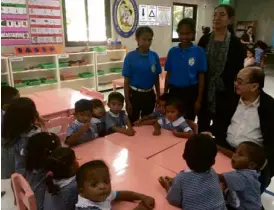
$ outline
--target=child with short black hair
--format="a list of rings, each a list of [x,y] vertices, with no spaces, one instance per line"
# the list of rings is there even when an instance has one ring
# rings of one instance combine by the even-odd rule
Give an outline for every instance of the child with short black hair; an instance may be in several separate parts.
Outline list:
[[[164,117],[165,115],[166,109],[165,111],[167,102],[170,97],[171,96],[167,93],[165,93],[159,97],[159,99],[158,104],[153,113],[147,116],[145,116],[137,121],[135,123],[136,126],[149,125],[154,125],[159,119]]]
[[[3,123],[3,117],[9,105],[12,101],[12,100],[20,97],[19,91],[15,88],[10,86],[2,86],[1,89],[1,118],[2,122],[0,123]]]
[[[266,160],[264,149],[255,143],[250,141],[248,142],[244,142],[239,145],[231,159],[232,167],[236,170],[218,175],[220,180],[224,184],[227,189],[227,197],[228,209],[240,209],[257,210],[261,210],[262,205],[261,198],[260,183],[258,179],[260,175],[259,171],[262,169],[265,164]]]
[[[68,210],[74,210],[77,199],[78,193],[76,179],[76,173],[79,167],[79,165],[74,152],[71,148],[60,147],[53,151],[51,155],[48,158],[47,163],[47,167],[48,173],[46,179],[47,191],[45,195],[44,209],[61,210],[61,209]]]
[[[27,144],[29,138],[35,134],[40,133],[41,129],[36,126],[36,122],[39,118],[39,115],[37,111],[34,103],[30,98],[23,98],[14,99],[9,106],[4,116],[2,131],[1,160],[1,178],[4,179],[10,178],[12,173],[22,173],[25,168],[25,148]]]
[[[244,67],[246,67],[251,66],[255,64],[255,49],[251,48],[252,49],[247,49],[247,56],[244,61]]]
[[[166,130],[171,130],[176,137],[187,138],[193,135],[193,132],[191,128],[186,121],[183,116],[183,106],[181,100],[178,99],[173,97],[168,100],[166,106],[166,110],[165,117],[160,118],[154,125],[154,130],[153,135],[160,135],[161,133],[161,128],[168,129]]]
[[[91,123],[95,124],[97,128],[97,132],[99,137],[101,137],[105,136],[105,111],[106,113],[104,105],[102,101],[98,99],[93,99],[91,100],[92,110],[92,116]]]
[[[81,99],[75,103],[75,121],[68,127],[67,131],[67,135],[65,143],[69,145],[69,146],[73,146],[79,144],[87,142],[94,139],[98,137],[97,128],[95,124],[91,122],[92,118],[92,114],[91,112],[92,108],[92,104],[90,100],[85,99]]]
[[[106,128],[106,132],[109,134],[116,132],[124,134],[129,136],[133,136],[135,134],[135,130],[132,127],[131,123],[126,114],[125,111],[122,110],[124,105],[124,97],[121,93],[117,92],[111,92],[108,98],[108,105],[110,109],[106,114],[105,118]]]
[[[76,178],[79,191],[78,201],[76,205],[76,210],[111,210],[111,201],[133,201],[140,200],[141,202],[138,207],[142,206],[146,209],[154,209],[154,200],[152,197],[142,194],[130,191],[112,191],[111,186],[110,174],[109,169],[105,162],[101,160],[94,160],[89,162],[88,162],[81,166],[76,175]]]
[[[197,209],[210,210],[226,210],[225,202],[221,188],[219,182],[218,176],[215,171],[212,167],[215,163],[215,158],[217,154],[217,147],[214,141],[210,136],[202,134],[198,134],[189,138],[186,143],[185,146],[183,157],[187,164],[190,170],[182,171],[177,174],[175,178],[165,177],[160,177],[159,180],[160,184],[168,191],[167,198],[170,204],[181,208],[185,210],[193,210]]]
[[[55,149],[61,146],[60,139],[55,134],[46,132],[42,132],[37,134],[36,134],[29,138],[28,143],[26,149],[26,169],[23,175],[30,185],[33,192],[35,196],[37,207],[37,209],[42,210],[44,209],[44,200],[46,188],[46,184],[45,181],[47,172],[45,168],[46,168],[47,159]]]

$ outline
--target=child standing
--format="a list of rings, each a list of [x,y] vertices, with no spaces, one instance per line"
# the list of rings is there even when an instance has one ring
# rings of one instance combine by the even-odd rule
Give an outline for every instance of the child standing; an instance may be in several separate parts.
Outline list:
[[[167,56],[167,59],[165,65],[165,69],[167,72],[165,86],[165,91],[178,98],[182,101],[185,111],[185,118],[190,120],[194,120],[195,116],[199,112],[201,105],[204,87],[204,74],[207,69],[207,60],[206,55],[203,49],[193,44],[192,41],[195,35],[195,20],[188,18],[186,18],[181,20],[178,24],[177,28],[177,32],[179,36],[180,43],[178,46],[171,48]]]
[[[99,160],[95,160],[84,164],[80,168],[77,173],[76,178],[79,191],[78,201],[76,205],[76,210],[111,210],[111,203],[113,200],[128,201],[134,201],[138,200],[142,201],[139,205],[144,205],[145,209],[153,209],[154,205],[154,198],[138,193],[130,191],[112,191],[111,187],[111,183],[109,170],[107,165],[103,161]]]
[[[158,101],[160,95],[159,74],[161,74],[161,68],[160,61],[158,56],[155,52],[150,50],[150,48],[154,34],[152,28],[145,26],[139,27],[136,31],[136,40],[138,45],[137,49],[133,51],[128,53],[125,59],[122,73],[124,77],[124,90],[126,102],[126,109],[132,124],[136,121],[141,117],[148,115],[152,113],[155,107],[155,102]],[[156,92],[156,100],[155,98],[154,85]]]
[[[160,135],[161,133],[161,128],[168,129],[166,130],[170,130],[173,132],[174,136],[184,138],[188,138],[193,135],[193,131],[187,123],[183,116],[183,110],[181,100],[180,100],[176,98],[171,98],[167,101],[165,117],[160,118],[154,125],[154,130],[153,135]]]
[[[92,140],[98,137],[97,128],[95,124],[91,123],[92,116],[91,111],[91,106],[92,108],[91,102],[90,100],[82,99],[75,103],[75,118],[76,120],[68,127],[67,132],[67,137],[65,143],[69,145],[69,146],[73,146],[79,144]]]
[[[97,132],[99,137],[101,137],[105,136],[105,109],[104,105],[102,101],[98,99],[93,99],[91,100],[92,112],[92,116],[91,123],[95,124],[97,128]]]
[[[259,171],[265,163],[266,159],[263,148],[253,142],[242,142],[238,147],[232,158],[232,167],[236,170],[219,175],[220,181],[224,184],[228,191],[227,197],[228,209],[240,209],[257,210],[261,210],[262,205],[261,202],[261,198],[260,183],[258,179],[260,175]]]
[[[48,156],[57,148],[61,146],[59,138],[53,133],[43,132],[36,134],[29,138],[28,143],[26,149],[26,170],[23,175],[30,185],[33,192],[35,196],[37,207],[37,209],[42,210],[44,209],[44,201],[46,186],[45,180],[47,171],[45,169]]]
[[[244,61],[244,67],[246,67],[251,66],[255,64],[255,51],[252,47],[251,49],[247,49],[247,56]]]
[[[44,209],[51,210],[59,209],[70,210],[74,210],[77,199],[78,193],[76,179],[76,173],[79,167],[79,165],[76,159],[75,154],[73,150],[69,148],[58,148],[52,152],[51,156],[49,156],[47,164],[47,170],[49,171],[46,178],[47,191],[45,195]]]
[[[185,147],[183,156],[190,170],[182,171],[173,179],[169,177],[160,177],[159,180],[160,184],[168,191],[167,198],[170,204],[181,208],[185,210],[201,210],[199,209],[208,210],[226,210],[225,202],[221,188],[219,182],[218,176],[215,171],[211,168],[215,162],[215,158],[217,154],[217,148],[215,143],[213,139],[207,135],[200,134],[190,137],[187,141]]]
[[[132,127],[131,123],[128,118],[126,114],[122,109],[124,104],[124,97],[121,93],[117,92],[114,92],[109,95],[108,100],[108,105],[110,109],[106,114],[105,118],[106,128],[106,132],[109,134],[115,132],[121,133],[129,136],[133,136],[135,134],[135,130]]]
[[[264,66],[264,55],[265,57],[264,53],[267,48],[267,44],[262,41],[258,40],[260,41],[257,41],[255,51],[255,64],[261,67],[262,69]]]
[[[1,158],[1,170],[1,178],[4,179],[10,178],[11,174],[15,172],[19,173],[24,171],[25,167],[25,148],[27,144],[28,139],[35,134],[41,132],[41,129],[36,126],[35,124],[39,117],[36,107],[34,103],[31,99],[27,98],[19,98],[13,100],[6,112],[4,116],[2,131],[2,135],[1,150],[2,151]]]

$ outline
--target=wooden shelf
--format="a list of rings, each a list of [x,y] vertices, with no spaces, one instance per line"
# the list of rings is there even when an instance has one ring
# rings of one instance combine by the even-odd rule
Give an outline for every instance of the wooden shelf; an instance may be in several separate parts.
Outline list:
[[[16,74],[25,73],[40,72],[52,71],[56,70],[56,68],[52,68],[50,69],[35,69],[20,71],[14,71],[11,73]]]

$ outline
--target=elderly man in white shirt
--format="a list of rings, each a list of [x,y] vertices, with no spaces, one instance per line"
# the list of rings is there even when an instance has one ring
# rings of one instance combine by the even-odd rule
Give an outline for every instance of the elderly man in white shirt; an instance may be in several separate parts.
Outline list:
[[[274,99],[263,91],[265,75],[261,68],[257,67],[248,67],[243,69],[239,72],[235,81],[235,91],[240,97],[240,98],[235,95],[235,97],[230,99],[225,108],[226,112],[216,120],[212,126],[212,133],[215,135],[217,144],[220,145],[220,151],[231,157],[234,151],[238,146],[240,144],[245,141],[251,141],[265,148],[265,150],[268,160],[271,177],[274,175]],[[268,181],[267,179],[266,183],[262,183],[262,191],[266,186]],[[264,174],[263,176],[268,176]]]

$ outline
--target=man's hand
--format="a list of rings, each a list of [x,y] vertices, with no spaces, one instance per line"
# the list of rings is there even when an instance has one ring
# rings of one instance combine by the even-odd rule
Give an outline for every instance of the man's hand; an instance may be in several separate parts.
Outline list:
[[[132,105],[130,101],[127,101],[126,104],[126,110],[128,115],[131,116],[132,114]]]

